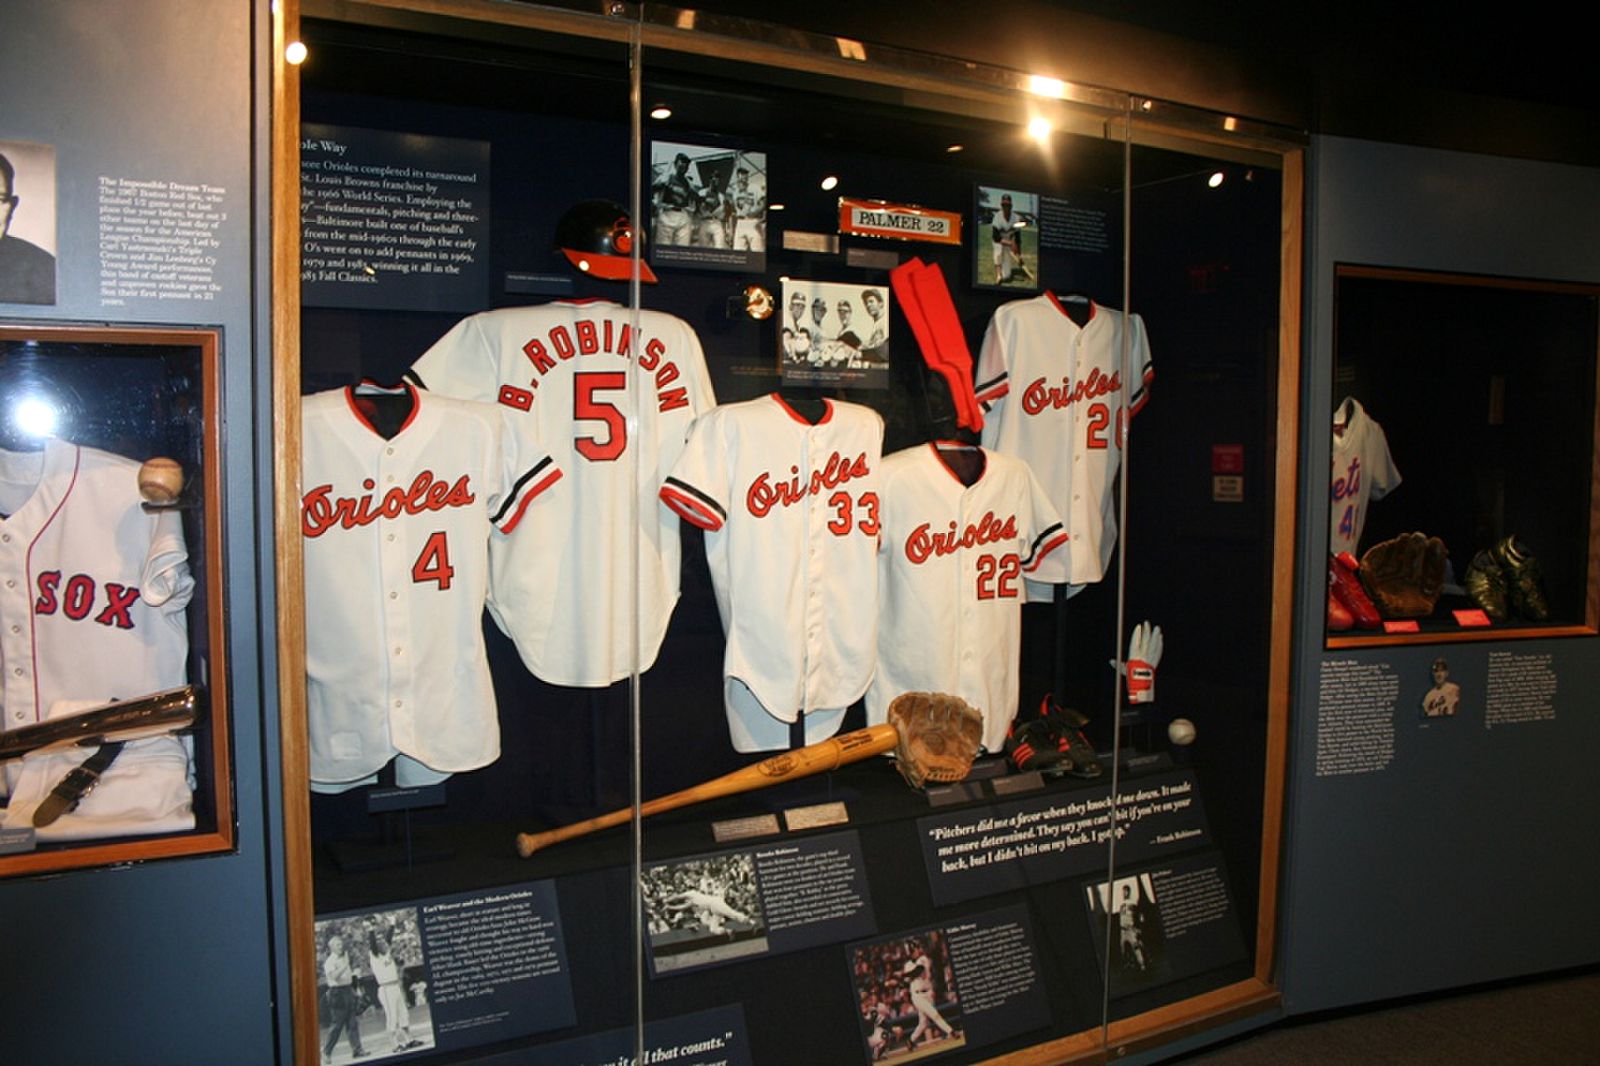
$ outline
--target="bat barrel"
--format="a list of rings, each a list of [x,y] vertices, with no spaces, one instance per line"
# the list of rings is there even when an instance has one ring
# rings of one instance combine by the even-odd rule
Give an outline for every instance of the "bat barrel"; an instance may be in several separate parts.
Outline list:
[[[706,800],[753,790],[831,770],[894,749],[898,735],[892,724],[880,724],[829,739],[793,752],[785,752],[718,778],[646,802],[640,806],[641,818]],[[622,824],[631,818],[632,807],[619,809],[591,819],[539,833],[518,835],[516,842],[519,855],[525,859],[536,851],[555,843]]]

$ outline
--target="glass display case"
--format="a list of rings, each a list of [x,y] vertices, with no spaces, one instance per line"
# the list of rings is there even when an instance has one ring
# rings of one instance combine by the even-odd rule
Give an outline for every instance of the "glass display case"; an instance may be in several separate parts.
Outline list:
[[[305,1061],[429,1054],[437,1060],[843,1062],[1061,1060],[1123,1051],[1272,1007],[1298,380],[1299,147],[1282,131],[1121,92],[654,5],[596,14],[523,5],[305,5],[291,204],[300,219],[298,328],[280,351],[281,471],[300,535],[281,547],[306,634],[285,644],[287,789],[310,799],[291,860],[297,1047]]]
[[[1331,564],[1328,645],[1334,647],[1594,633],[1597,623],[1593,513],[1597,484],[1595,358],[1600,346],[1595,286],[1346,265],[1337,269],[1330,550],[1348,556]],[[1358,606],[1347,621],[1337,615],[1345,598]]]
[[[0,553],[6,565],[0,656],[4,671],[0,793],[0,877],[230,849],[234,838],[219,505],[218,356],[221,337],[213,330],[7,324],[0,326]]]

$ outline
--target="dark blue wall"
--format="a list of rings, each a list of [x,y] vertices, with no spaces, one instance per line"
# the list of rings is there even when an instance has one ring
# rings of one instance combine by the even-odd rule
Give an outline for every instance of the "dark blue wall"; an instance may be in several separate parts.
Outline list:
[[[256,210],[264,201],[266,166],[252,140],[265,132],[265,110],[252,85],[265,27],[266,2],[74,0],[63,4],[7,6],[0,41],[0,137],[55,145],[58,175],[59,302],[52,308],[0,305],[0,319],[221,326],[223,334],[224,529],[235,799],[238,825],[237,853],[0,882],[0,916],[8,965],[0,968],[0,1001],[7,1005],[0,1055],[7,1062],[274,1063],[282,1020],[277,1017],[271,893],[268,793],[276,790],[275,709],[268,679],[273,668],[271,615],[258,599],[258,557],[272,558],[259,510],[270,503],[270,450],[256,451],[270,433],[270,420],[258,419],[266,393],[265,219]],[[215,280],[222,290],[210,302],[134,300],[123,306],[101,304],[99,282],[98,183],[101,176],[209,184],[227,189]]]
[[[1349,263],[1600,283],[1600,170],[1319,137],[1308,168],[1307,264],[1299,585],[1282,944],[1284,994],[1290,1011],[1300,1013],[1600,960],[1600,926],[1590,918],[1592,885],[1600,874],[1600,808],[1592,796],[1592,754],[1600,743],[1600,643],[1593,637],[1329,652],[1322,651],[1330,411],[1343,392],[1333,382],[1334,264]],[[1320,677],[1331,659],[1390,666],[1399,677],[1394,760],[1380,773],[1315,777]],[[1486,729],[1483,708],[1489,655],[1550,655],[1558,680],[1554,720]],[[1457,719],[1424,723],[1416,712],[1433,658],[1441,654],[1468,697]],[[1408,397],[1388,418],[1403,421],[1406,403],[1427,404],[1427,397]]]

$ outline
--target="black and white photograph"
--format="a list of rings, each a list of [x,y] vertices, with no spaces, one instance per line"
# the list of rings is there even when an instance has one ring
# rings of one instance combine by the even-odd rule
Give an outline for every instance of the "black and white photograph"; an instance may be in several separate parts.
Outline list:
[[[784,383],[887,388],[888,380],[890,315],[888,287],[785,278],[778,318],[780,367]]]
[[[650,183],[651,210],[648,240],[654,262],[713,269],[764,270],[767,244],[767,157],[764,152],[659,141],[652,143]]]
[[[1443,658],[1436,658],[1431,662],[1430,671],[1432,685],[1424,695],[1421,704],[1422,714],[1426,718],[1453,717],[1458,713],[1461,699],[1460,685],[1450,679],[1450,669],[1447,661]]]
[[[0,304],[52,305],[56,303],[57,247],[56,155],[54,145],[0,140]]]
[[[973,245],[974,252],[973,273],[974,287],[1032,291],[1040,291],[1039,268],[1040,221],[1039,194],[990,186],[977,185]]]
[[[416,906],[320,920],[315,923],[318,975],[318,1013],[322,1063],[341,1064],[364,1058],[373,1062],[434,1048],[435,1038],[427,994],[427,976]]]
[[[906,1063],[964,1047],[967,1041],[953,966],[944,932],[936,928],[911,936],[887,940],[853,949],[850,962],[860,1025],[869,1063]]]
[[[657,974],[693,968],[766,952],[769,947],[752,852],[739,852],[652,866],[641,874],[648,938],[653,968]]]
[[[1148,872],[1083,887],[1097,946],[1109,944],[1109,974],[1113,996],[1123,994],[1165,975],[1165,943],[1152,875]],[[1111,916],[1108,941],[1106,918],[1108,911]]]

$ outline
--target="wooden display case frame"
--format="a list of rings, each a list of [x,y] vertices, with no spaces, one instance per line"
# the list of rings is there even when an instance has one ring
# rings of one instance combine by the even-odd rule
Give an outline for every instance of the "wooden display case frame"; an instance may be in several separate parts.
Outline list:
[[[220,329],[210,328],[34,324],[0,323],[0,342],[32,341],[105,347],[109,354],[136,354],[140,348],[171,347],[196,349],[200,373],[202,481],[200,490],[206,570],[204,601],[192,601],[189,609],[204,609],[209,655],[204,683],[207,718],[198,726],[209,733],[209,760],[195,769],[199,788],[205,792],[205,807],[215,814],[215,826],[183,833],[52,846],[43,850],[0,856],[0,878],[58,872],[89,867],[230,852],[235,849],[235,826],[224,591],[225,577],[221,513]]]
[[[394,28],[449,28],[455,34],[502,39],[509,34],[566,36],[769,67],[776,82],[806,76],[850,80],[866,95],[967,114],[1014,113],[1018,99],[1028,99],[1061,130],[1161,147],[1202,147],[1214,156],[1274,168],[1282,173],[1273,536],[1265,783],[1253,976],[1186,1000],[988,1060],[1005,1066],[1069,1062],[1101,1062],[1279,1008],[1275,979],[1279,873],[1287,752],[1296,533],[1305,159],[1303,136],[1277,127],[1110,90],[1065,83],[1049,98],[1028,97],[1028,75],[955,60],[770,27],[740,19],[649,4],[591,5],[584,11],[482,0],[283,0],[274,6],[272,119],[273,321],[279,671],[293,1051],[298,1063],[319,1062],[304,665],[303,566],[299,530],[300,259],[299,90],[297,70],[282,59],[286,45],[299,39],[301,15]]]

